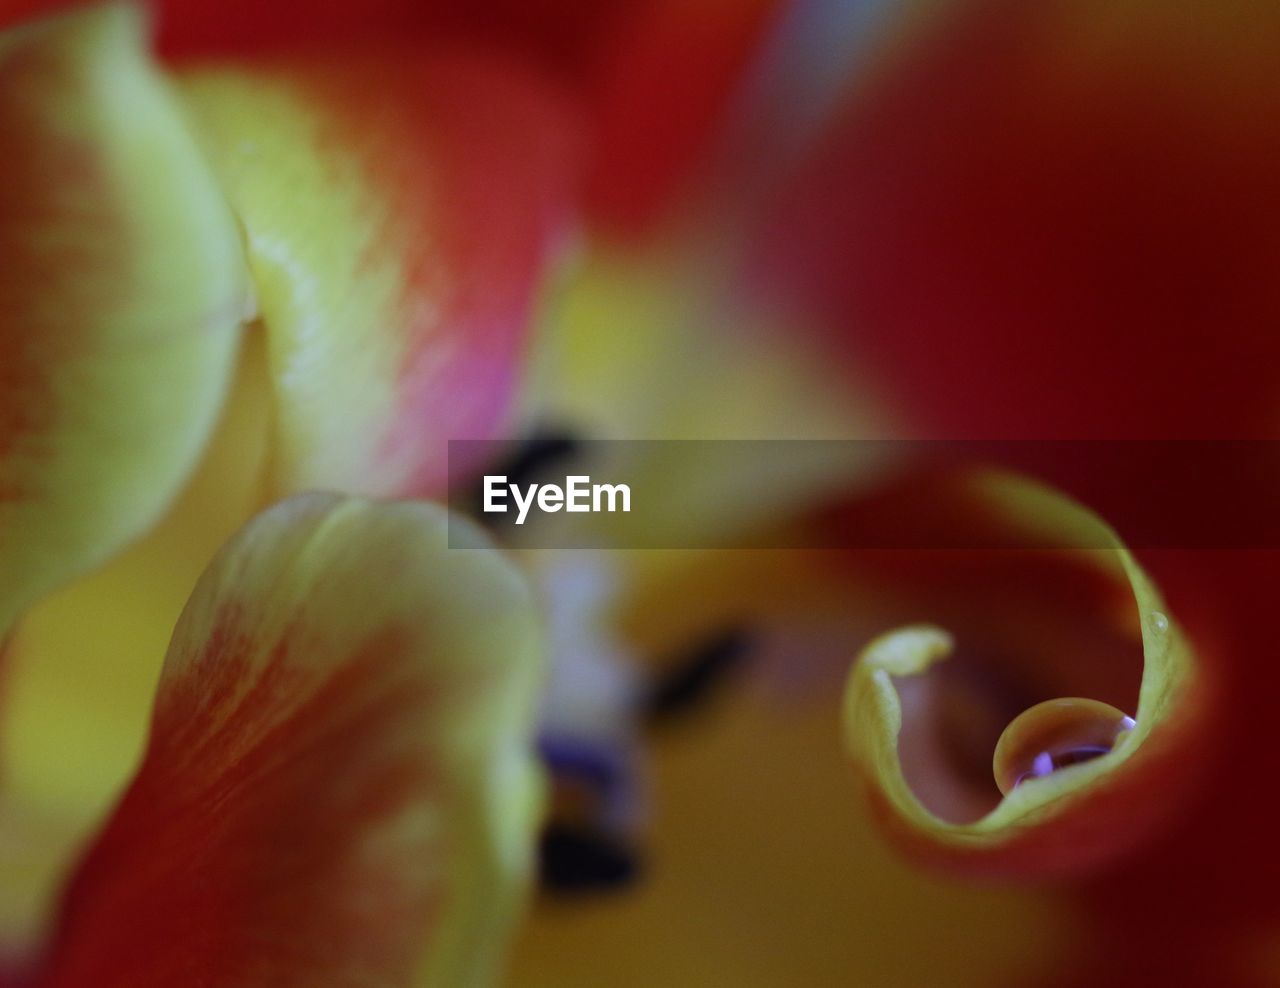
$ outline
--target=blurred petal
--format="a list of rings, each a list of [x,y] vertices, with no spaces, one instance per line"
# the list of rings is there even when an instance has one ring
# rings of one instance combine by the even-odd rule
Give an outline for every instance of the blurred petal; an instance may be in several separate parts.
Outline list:
[[[213,6],[198,0],[158,0],[161,11],[160,49],[176,58],[235,55],[308,49],[344,49],[359,43],[397,43],[411,37],[428,44],[453,43],[488,47],[569,75],[580,74],[605,40],[623,28],[628,12],[651,5],[653,0],[495,0],[479,5],[459,0],[321,0],[308,4],[305,18],[289,7],[265,6],[252,0],[232,0]]]
[[[454,527],[449,549],[445,513],[423,503],[379,504],[314,494],[284,502],[257,518],[213,561],[176,628],[156,702],[148,753],[136,779],[72,885],[46,985],[352,985],[421,983],[465,986],[491,983],[526,884],[540,788],[529,754],[538,643],[533,605],[525,583],[467,527]]]
[[[586,114],[592,134],[587,205],[596,220],[611,233],[636,235],[673,215],[673,207],[704,166],[748,76],[790,3],[773,0],[494,0],[481,4],[444,0],[313,0],[302,17],[292,6],[267,5],[254,0],[228,0],[214,5],[198,0],[151,0],[158,26],[158,47],[165,58],[180,66],[196,60],[325,53],[348,57],[354,49],[382,49],[408,43],[417,46],[416,59],[425,47],[481,51],[536,70],[563,84]],[[66,7],[71,0],[8,0],[0,5],[0,26]]]
[[[461,58],[425,60],[415,52],[397,58],[316,62],[269,70],[211,69],[187,76],[183,88],[246,233],[277,399],[276,489],[332,488],[371,494],[426,494],[443,489],[447,438],[489,438],[507,424],[526,356],[526,337],[551,253],[567,231],[562,199],[572,154],[567,124],[553,101],[528,78],[489,63]]]
[[[33,959],[49,930],[50,900],[65,879],[69,849],[84,837],[75,828],[75,820],[31,806],[26,801],[10,799],[6,796],[0,803],[0,866],[6,879],[0,889],[0,986],[29,985]]]
[[[602,53],[591,98],[597,142],[587,195],[590,214],[610,233],[628,236],[643,233],[664,218],[708,158],[753,60],[760,54],[784,4],[771,0],[659,0],[640,7]]]
[[[222,545],[261,508],[262,466],[271,402],[258,338],[251,337],[239,355],[237,381],[229,393],[222,418],[185,490],[162,519],[139,540],[93,572],[44,597],[22,615],[3,669],[3,715],[0,719],[0,762],[4,767],[4,794],[26,817],[59,822],[40,836],[45,842],[62,841],[61,856],[48,856],[48,869],[37,873],[28,851],[0,839],[0,870],[20,870],[42,883],[25,889],[22,910],[0,908],[0,947],[12,941],[28,942],[30,930],[47,927],[57,896],[78,853],[97,830],[136,771],[145,749],[148,723],[169,636],[204,567]],[[12,817],[13,806],[0,816]]]
[[[309,4],[304,17],[295,8],[265,5],[249,0],[228,0],[215,6],[196,0],[159,0],[161,50],[176,57],[221,55],[322,48],[339,48],[371,41],[396,42],[408,37],[437,42],[443,38],[488,41],[537,55],[568,57],[581,43],[576,39],[591,36],[590,29],[626,5],[615,0],[593,4],[580,0],[498,0],[479,6],[451,0],[318,0]]]
[[[762,257],[750,281],[783,283],[795,303],[824,316],[831,348],[899,390],[917,434],[967,438],[1267,437],[1280,422],[1275,395],[1280,290],[1271,274],[1277,263],[1275,174],[1280,164],[1280,137],[1271,122],[1280,110],[1280,27],[1275,6],[1258,4],[983,0],[932,6],[853,94],[758,243]]]
[[[661,532],[621,514],[571,522],[576,532],[593,532],[607,544],[623,546],[643,541],[700,544],[784,517],[849,484],[851,476],[864,471],[862,453],[853,444],[795,444],[788,464],[750,463],[725,444],[625,442],[631,440],[838,439],[886,432],[886,417],[871,388],[850,388],[843,367],[833,371],[818,349],[765,313],[747,311],[721,290],[714,260],[698,247],[676,251],[664,244],[656,249],[603,249],[590,255],[566,286],[534,388],[539,416],[585,437],[625,441],[592,445],[591,468],[612,481],[655,492],[655,514],[664,516]],[[534,524],[523,531],[535,543],[548,537]]]
[[[1280,682],[1272,638],[1275,576],[1280,557],[1274,550],[1163,552],[1162,584],[1189,626],[1196,609],[1203,612],[1194,626],[1197,648],[1208,670],[1222,684],[1221,715],[1208,739],[1207,766],[1194,799],[1151,840],[1088,885],[1082,905],[1095,928],[1092,949],[1078,951],[1075,963],[1061,972],[1063,985],[1134,984],[1155,978],[1169,984],[1255,986],[1276,984],[1276,958],[1265,946],[1274,943],[1280,924],[1280,905],[1274,892],[1280,883],[1280,859],[1272,852],[1276,831],[1269,814],[1261,811],[1259,781],[1272,778],[1275,759],[1275,699]]]
[[[6,165],[0,194],[0,311],[0,557],[0,629],[42,593],[99,563],[154,522],[190,471],[213,425],[227,382],[249,291],[235,224],[163,81],[146,58],[142,19],[133,7],[105,7],[12,31],[0,41],[0,154]]]
[[[1136,605],[1144,659],[1134,727],[1106,753],[1016,786],[989,812],[972,822],[947,820],[931,809],[910,781],[900,740],[905,718],[924,716],[930,706],[917,691],[908,698],[905,691],[948,659],[956,642],[944,628],[921,625],[894,630],[868,645],[854,666],[846,691],[845,726],[848,743],[866,775],[892,834],[914,855],[958,871],[1031,877],[1077,874],[1130,850],[1180,803],[1208,748],[1203,742],[1211,694],[1185,637],[1157,590],[1132,556],[1100,522],[1043,488],[1006,477],[980,481],[989,506],[1010,519],[1011,530],[1069,526],[1092,527],[1109,550],[1088,550],[1086,568],[1120,567]],[[1087,667],[1092,658],[1080,654],[1069,660],[1076,669]],[[1022,616],[1011,612],[1007,620],[1017,622]]]

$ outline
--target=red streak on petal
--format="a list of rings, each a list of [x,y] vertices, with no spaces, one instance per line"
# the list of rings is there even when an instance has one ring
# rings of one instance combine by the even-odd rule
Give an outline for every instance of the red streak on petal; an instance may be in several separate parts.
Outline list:
[[[436,884],[422,880],[424,869],[447,854],[425,827],[396,829],[400,818],[443,798],[436,770],[415,741],[440,699],[405,659],[405,638],[392,631],[379,636],[322,683],[290,659],[288,638],[261,669],[252,668],[252,644],[229,609],[201,656],[177,680],[164,685],[158,698],[151,745],[138,777],[74,881],[45,985],[209,985],[259,983],[282,985],[408,983],[440,901]]]
[[[401,371],[400,428],[388,438],[389,453],[398,445],[416,442],[425,430],[446,438],[493,438],[507,425],[518,391],[536,318],[536,307],[571,225],[570,192],[578,171],[578,134],[559,104],[520,75],[464,59],[436,59],[413,80],[423,97],[415,111],[439,194],[424,235],[412,242],[406,304],[412,304],[420,292],[440,307],[439,321],[421,323],[413,332]],[[441,490],[446,482],[443,458],[426,459],[408,490],[418,493]],[[404,188],[414,178],[412,173],[384,177]],[[414,162],[389,160],[389,168]]]

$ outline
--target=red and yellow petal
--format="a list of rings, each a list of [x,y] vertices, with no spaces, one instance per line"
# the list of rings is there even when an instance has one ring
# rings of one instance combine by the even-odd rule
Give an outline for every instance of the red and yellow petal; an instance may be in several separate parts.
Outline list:
[[[206,572],[176,629],[158,692],[148,752],[135,780],[71,886],[43,985],[475,985],[491,983],[529,875],[540,788],[529,752],[539,648],[534,605],[523,579],[470,528],[425,503],[382,504],[310,494],[283,502],[257,518],[223,550]]]
[[[509,424],[540,289],[556,248],[568,229],[563,199],[573,152],[568,126],[554,102],[526,77],[484,60],[456,57],[426,58],[415,52],[392,57],[322,61],[259,69],[213,68],[184,76],[183,93],[245,232],[276,396],[275,487],[282,492],[324,487],[377,495],[436,493],[444,487],[447,439],[490,438]]]
[[[104,7],[12,30],[0,40],[0,150],[5,170],[0,199],[0,483],[0,629],[49,589],[95,566],[150,525],[171,500],[196,461],[222,402],[251,292],[234,220],[166,84],[146,55],[144,21],[133,7]]]
[[[394,45],[410,37],[422,45],[487,50],[513,62],[530,65],[565,84],[584,111],[590,135],[585,192],[585,208],[597,228],[614,236],[633,237],[652,232],[690,192],[711,156],[755,63],[761,58],[789,5],[773,0],[498,0],[479,5],[450,0],[376,0],[359,4],[346,0],[310,4],[306,18],[250,0],[234,0],[214,6],[182,0],[160,0],[160,50],[179,59],[306,51],[350,51],[353,46]]]

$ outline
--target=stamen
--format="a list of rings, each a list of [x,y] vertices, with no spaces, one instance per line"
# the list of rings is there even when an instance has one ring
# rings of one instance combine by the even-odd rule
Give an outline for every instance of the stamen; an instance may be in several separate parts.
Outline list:
[[[599,830],[569,827],[553,823],[543,831],[539,851],[539,878],[541,887],[546,891],[561,893],[588,893],[625,887],[635,880],[639,865],[637,853],[616,837]]]
[[[582,453],[582,440],[571,432],[551,429],[540,429],[512,446],[508,454],[487,468],[488,473],[505,476],[509,482],[523,487],[534,482],[551,468],[573,461]],[[450,506],[472,515],[482,523],[494,527],[502,527],[511,520],[509,515],[481,512],[483,501],[482,481],[478,477],[476,482],[467,484],[465,489],[451,491]]]
[[[704,705],[748,657],[754,637],[743,628],[729,628],[696,643],[675,660],[668,663],[649,688],[644,707],[650,726],[667,723]]]

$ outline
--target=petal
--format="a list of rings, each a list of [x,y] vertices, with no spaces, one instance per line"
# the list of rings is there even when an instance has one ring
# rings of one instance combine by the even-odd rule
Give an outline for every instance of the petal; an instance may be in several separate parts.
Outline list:
[[[312,494],[281,503],[256,519],[225,548],[206,572],[175,631],[158,692],[149,747],[138,776],[72,885],[45,985],[252,985],[485,984],[491,981],[526,885],[540,785],[529,754],[537,649],[535,613],[525,582],[471,530],[424,503],[378,504]]]
[[[330,488],[373,494],[437,492],[443,487],[447,438],[488,438],[507,424],[526,354],[526,340],[546,263],[565,221],[560,199],[571,155],[564,120],[534,83],[483,62],[459,58],[424,59],[414,53],[412,58],[311,63],[273,70],[210,69],[186,77],[183,88],[244,228],[270,351],[279,422],[274,475],[278,491]]]
[[[980,819],[958,822],[938,814],[909,779],[904,728],[907,718],[923,716],[934,704],[912,684],[930,682],[955,649],[958,639],[941,626],[919,625],[897,628],[869,644],[854,666],[846,688],[845,723],[847,742],[864,773],[888,828],[910,854],[959,872],[1033,877],[1082,873],[1133,849],[1181,803],[1204,761],[1206,732],[1214,696],[1212,683],[1197,663],[1189,643],[1155,586],[1113,533],[1085,511],[1047,489],[1008,475],[979,476],[970,480],[988,511],[1025,538],[1089,539],[1103,548],[1083,552],[1073,565],[1099,577],[1118,572],[1129,588],[1144,651],[1135,728],[1107,754],[1017,787]],[[1067,673],[1076,676],[1096,659],[1078,652],[1060,664]],[[1027,619],[1010,596],[1005,620],[1014,623]],[[1117,629],[1129,623],[1125,614],[1114,615]]]
[[[784,283],[796,303],[824,314],[831,348],[896,389],[919,434],[948,437],[1179,438],[1270,437],[1275,427],[1276,322],[1280,317],[1280,293],[1275,282],[1277,201],[1272,180],[1280,161],[1280,140],[1270,122],[1280,110],[1277,8],[1244,4],[1180,5],[1176,13],[1148,0],[1117,4],[985,0],[941,6],[914,20],[843,109],[809,163],[795,175],[777,223],[761,233],[762,268]],[[984,381],[980,400],[974,400],[974,376]]]
[[[307,18],[299,18],[292,9],[267,7],[252,0],[228,0],[215,6],[189,0],[159,0],[161,50],[182,59],[195,56],[242,57],[247,53],[329,50],[349,52],[353,46],[395,44],[409,38],[423,44],[480,47],[529,64],[568,84],[587,112],[592,136],[585,205],[593,220],[613,234],[637,235],[672,215],[672,209],[710,159],[729,115],[789,5],[773,0],[740,0],[690,3],[682,0],[498,0],[478,5],[449,0],[327,0],[309,5]]]
[[[6,894],[0,900],[0,954],[29,952],[53,926],[58,900],[75,865],[137,771],[146,747],[149,719],[169,637],[202,572],[219,548],[262,507],[262,476],[271,402],[260,338],[249,337],[239,355],[236,378],[215,432],[180,497],[146,534],[106,564],[45,597],[24,613],[2,667],[4,711],[0,719],[0,763],[5,767],[0,813],[0,873],[7,875]]]
[[[209,434],[226,387],[249,291],[235,224],[162,79],[146,57],[142,19],[134,8],[106,7],[14,30],[0,40],[0,153],[6,165],[0,194],[0,311],[0,557],[0,628],[41,594],[93,566],[148,527],[174,496]]]
[[[698,167],[707,163],[736,97],[740,96],[752,62],[761,55],[772,28],[786,5],[773,0],[736,0],[732,2],[688,3],[683,0],[661,0],[638,7],[602,52],[591,95],[596,140],[587,193],[591,216],[610,234],[628,236],[646,233],[658,222],[671,217],[671,208],[697,177]]]
[[[0,837],[0,858],[10,849],[34,882],[23,889],[23,910],[0,910],[0,943],[29,942],[28,931],[48,928],[58,894],[76,857],[104,820],[137,769],[146,745],[148,722],[169,636],[204,567],[218,550],[260,507],[264,425],[270,421],[270,401],[258,346],[242,350],[238,374],[217,427],[185,489],[168,512],[145,535],[106,564],[40,600],[24,613],[2,667],[4,708],[0,721],[0,763],[4,765],[3,818],[11,820],[15,803],[25,818],[52,821],[35,853]],[[61,854],[45,854],[42,846],[61,841]],[[42,872],[35,867],[42,859],[49,864]]]
[[[1064,970],[1063,984],[1140,983],[1153,977],[1174,985],[1274,985],[1278,969],[1271,949],[1280,918],[1275,891],[1280,881],[1280,861],[1272,852],[1276,831],[1268,813],[1260,812],[1275,762],[1275,698],[1280,687],[1280,670],[1274,661],[1274,584],[1280,556],[1273,550],[1170,552],[1181,573],[1177,582],[1164,580],[1170,598],[1177,596],[1180,610],[1188,613],[1190,604],[1206,611],[1194,627],[1205,665],[1222,685],[1221,713],[1203,756],[1210,761],[1193,803],[1171,820],[1161,835],[1086,887],[1081,906],[1096,927],[1096,949],[1079,953],[1074,964]]]
[[[556,329],[544,350],[536,406],[543,419],[582,436],[610,440],[655,439],[659,442],[589,442],[582,448],[593,472],[652,493],[648,518],[620,513],[575,523],[566,543],[630,546],[730,544],[758,526],[769,525],[840,491],[867,469],[857,443],[793,443],[786,464],[756,462],[733,448],[733,440],[842,439],[885,432],[887,417],[870,388],[849,388],[847,375],[770,313],[746,311],[726,296],[718,279],[708,274],[716,263],[701,246],[679,247],[667,242],[647,248],[607,248],[590,252],[565,287],[556,310]],[[547,533],[532,526],[506,533],[515,544],[546,544]],[[654,562],[662,555],[645,550],[635,555]],[[723,444],[679,440],[727,440]]]
[[[232,0],[212,6],[199,0],[156,0],[161,12],[159,41],[162,51],[175,57],[243,55],[247,53],[325,48],[345,49],[355,44],[401,42],[408,37],[435,44],[445,40],[491,45],[571,72],[593,54],[602,36],[615,29],[621,15],[652,0],[494,0],[482,6],[451,0],[320,0],[308,5],[306,18],[289,8],[262,5],[251,0]]]

